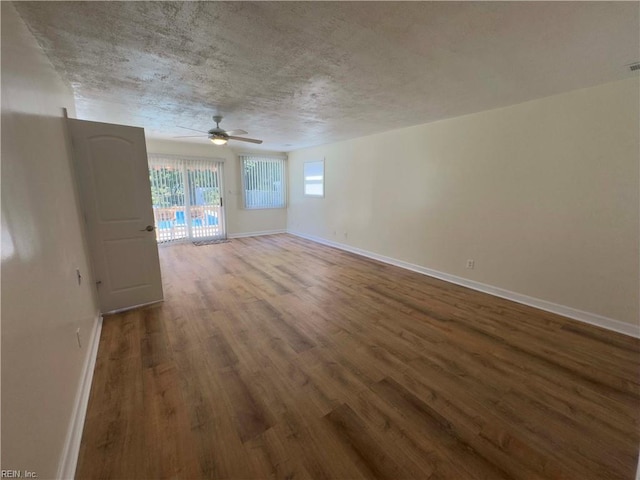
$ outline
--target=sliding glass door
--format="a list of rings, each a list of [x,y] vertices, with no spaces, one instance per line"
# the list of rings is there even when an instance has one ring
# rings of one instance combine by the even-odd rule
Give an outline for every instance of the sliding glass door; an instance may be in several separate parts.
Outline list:
[[[149,168],[157,243],[216,240],[226,238],[222,192],[222,174],[223,162],[197,158],[181,158],[149,154]]]

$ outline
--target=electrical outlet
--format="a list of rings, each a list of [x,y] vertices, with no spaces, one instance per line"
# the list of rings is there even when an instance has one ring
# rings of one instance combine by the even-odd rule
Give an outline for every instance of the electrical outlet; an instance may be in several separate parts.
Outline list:
[[[469,269],[474,269],[475,265],[475,261],[472,259],[468,259],[466,263],[466,268]]]

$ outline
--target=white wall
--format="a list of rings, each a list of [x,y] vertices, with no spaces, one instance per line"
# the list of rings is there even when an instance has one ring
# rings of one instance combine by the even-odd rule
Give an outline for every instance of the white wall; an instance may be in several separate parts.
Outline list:
[[[276,231],[284,231],[286,227],[287,215],[286,209],[273,209],[247,210],[243,208],[243,203],[240,170],[240,162],[235,152],[228,146],[221,147],[206,143],[201,144],[151,139],[147,139],[147,152],[154,153],[180,155],[208,158],[224,159],[224,187],[225,191],[223,197],[227,226],[227,234],[231,236]]]
[[[74,101],[70,90],[55,73],[10,3],[2,2],[1,75],[2,131],[1,145],[2,161],[2,259],[1,263],[2,341],[2,469],[28,469],[36,472],[40,478],[56,477],[88,351],[89,339],[97,323],[98,315],[74,191],[70,154],[66,146],[62,106],[73,113]],[[76,337],[78,327],[83,340],[83,349],[78,348]],[[76,267],[83,275],[83,285],[77,284]]]
[[[639,324],[639,81],[634,78],[503,108],[334,144],[292,152],[289,156],[290,200],[288,230],[317,237],[594,314],[629,324]],[[302,196],[302,162],[325,157],[326,195],[323,199]],[[475,270],[465,269],[467,259],[475,259]]]

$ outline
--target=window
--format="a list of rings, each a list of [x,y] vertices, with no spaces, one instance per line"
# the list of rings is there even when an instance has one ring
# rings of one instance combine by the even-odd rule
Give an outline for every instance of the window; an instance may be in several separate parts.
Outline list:
[[[304,162],[304,195],[308,196],[323,197],[324,195],[324,160],[320,160],[318,161]]]
[[[154,218],[156,229],[156,238],[158,243],[193,241],[201,241],[226,238],[224,223],[224,210],[222,200],[223,162],[218,159],[183,157],[155,154],[149,154],[148,160]]]
[[[255,155],[240,155],[241,163],[243,191],[243,195],[245,208],[250,209],[284,208],[286,206],[285,185],[285,174],[284,170],[285,162],[284,158]]]

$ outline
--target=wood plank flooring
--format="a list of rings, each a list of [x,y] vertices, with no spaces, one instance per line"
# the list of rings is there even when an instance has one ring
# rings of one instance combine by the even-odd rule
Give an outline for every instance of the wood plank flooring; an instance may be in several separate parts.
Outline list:
[[[180,245],[160,248],[166,300],[162,306],[105,317],[77,471],[78,479],[192,479],[305,478],[330,479],[388,478],[453,479],[634,479],[639,445],[640,341],[288,235],[272,235],[207,246]]]

